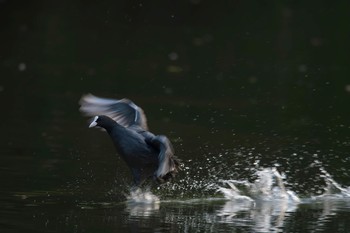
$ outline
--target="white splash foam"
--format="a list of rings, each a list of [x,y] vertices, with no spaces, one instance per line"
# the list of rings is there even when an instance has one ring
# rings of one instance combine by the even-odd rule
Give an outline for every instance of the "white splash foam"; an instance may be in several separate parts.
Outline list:
[[[253,199],[247,196],[241,194],[241,191],[235,186],[233,181],[231,180],[227,180],[229,181],[222,181],[227,184],[230,188],[227,188],[219,187],[218,190],[219,191],[223,193],[226,199],[233,200],[253,201],[254,201]],[[245,182],[241,184],[246,184]]]
[[[283,176],[274,168],[266,168],[256,172],[257,178],[253,183],[246,180],[227,180],[221,181],[229,187],[227,188],[219,186],[218,191],[224,194],[225,198],[228,199],[223,208],[217,211],[217,216],[219,216],[223,222],[234,222],[237,224],[245,224],[246,219],[241,217],[240,218],[240,213],[249,213],[250,216],[253,223],[254,232],[269,232],[280,229],[288,215],[288,213],[293,212],[297,209],[300,200],[294,192],[286,188]]]
[[[157,211],[159,210],[160,206],[160,200],[158,196],[154,195],[151,191],[147,190],[142,190],[139,188],[135,190],[131,190],[129,195],[127,197],[127,208],[126,208],[130,215],[131,216],[138,216],[147,217],[152,215]]]
[[[342,198],[340,199],[346,198],[350,198],[350,187],[343,187],[333,179],[331,175],[322,167],[320,169],[323,174],[325,181],[327,185],[324,190],[325,190],[323,194],[315,197],[311,197],[314,199],[336,198]]]
[[[253,201],[258,200],[267,201],[286,200],[293,203],[297,203],[301,201],[296,194],[292,191],[287,189],[284,184],[283,176],[274,168],[266,168],[256,172],[257,178],[252,184],[248,181],[244,180],[225,180],[221,182],[228,185],[230,188],[220,187],[217,190],[223,193],[226,199],[231,200],[241,200],[243,199]]]
[[[127,199],[128,203],[132,203],[136,204],[137,203],[144,204],[148,204],[159,203],[160,201],[159,197],[153,194],[151,191],[147,190],[141,190],[139,187],[138,189],[130,191],[130,193],[127,197]]]

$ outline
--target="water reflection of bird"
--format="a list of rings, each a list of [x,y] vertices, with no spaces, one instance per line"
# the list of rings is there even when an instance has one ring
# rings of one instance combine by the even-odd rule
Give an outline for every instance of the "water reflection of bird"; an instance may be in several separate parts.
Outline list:
[[[178,170],[179,164],[178,160],[175,158],[173,149],[171,143],[166,136],[160,135],[155,135],[148,131],[146,116],[141,108],[136,105],[131,101],[127,99],[120,99],[122,100],[101,98],[90,94],[82,96],[80,103],[80,111],[87,116],[95,116],[89,127],[99,126],[105,129],[110,136],[118,152],[131,169],[134,185],[138,186],[147,178],[151,177],[157,182],[162,183],[170,180],[174,177]]]

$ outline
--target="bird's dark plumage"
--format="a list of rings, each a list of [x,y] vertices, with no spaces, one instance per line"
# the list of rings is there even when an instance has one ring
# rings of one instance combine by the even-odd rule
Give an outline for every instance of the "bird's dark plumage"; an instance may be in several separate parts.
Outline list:
[[[159,182],[165,182],[174,177],[178,170],[179,164],[178,160],[175,158],[173,149],[171,143],[166,136],[160,135],[155,135],[148,131],[146,116],[141,108],[136,105],[131,101],[127,99],[120,99],[122,100],[101,98],[90,94],[82,96],[80,103],[80,110],[85,116],[95,116],[89,127],[98,126],[104,128],[110,136],[118,152],[131,169],[135,185],[139,185],[145,178],[152,177]]]

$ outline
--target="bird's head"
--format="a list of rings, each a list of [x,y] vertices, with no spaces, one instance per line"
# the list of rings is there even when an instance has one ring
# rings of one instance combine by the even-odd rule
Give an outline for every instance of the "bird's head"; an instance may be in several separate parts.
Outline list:
[[[112,126],[117,123],[112,119],[109,117],[103,115],[101,116],[95,116],[89,126],[89,128],[96,127],[101,127],[107,129],[107,128]]]

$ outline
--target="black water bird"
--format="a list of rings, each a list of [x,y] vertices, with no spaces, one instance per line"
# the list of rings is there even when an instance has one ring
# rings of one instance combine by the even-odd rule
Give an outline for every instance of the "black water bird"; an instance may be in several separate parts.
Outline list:
[[[134,185],[138,186],[147,178],[151,177],[157,182],[162,183],[171,180],[179,170],[179,161],[175,158],[173,148],[171,143],[167,137],[162,135],[155,135],[148,131],[146,116],[141,108],[128,99],[110,99],[97,97],[91,94],[87,94],[82,96],[79,103],[81,105],[80,110],[86,116],[94,117],[89,127],[97,126],[105,129],[110,136],[117,150],[117,151],[131,169]]]

